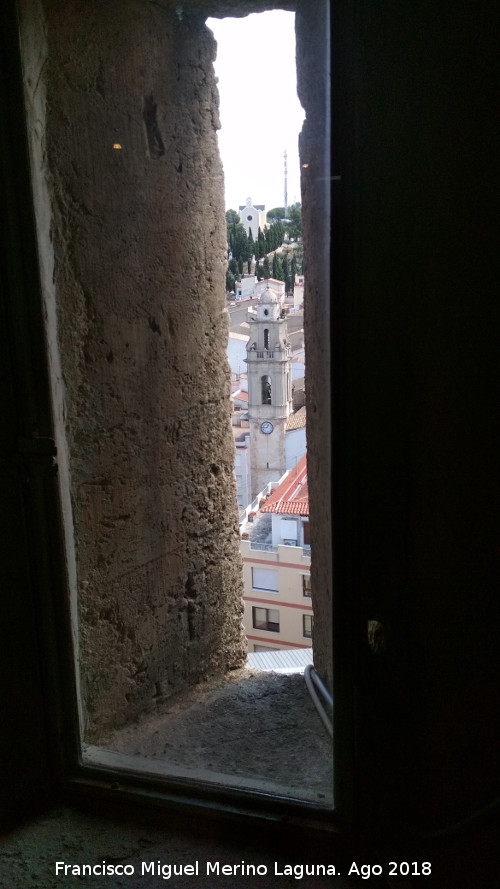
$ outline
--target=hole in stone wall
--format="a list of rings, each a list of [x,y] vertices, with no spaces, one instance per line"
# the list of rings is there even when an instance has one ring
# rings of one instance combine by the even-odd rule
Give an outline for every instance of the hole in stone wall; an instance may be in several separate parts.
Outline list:
[[[294,416],[290,380],[304,346],[300,304],[295,305],[294,270],[302,274],[299,185],[288,202],[292,178],[292,145],[276,148],[283,198],[241,198],[242,218],[252,223],[261,203],[274,213],[244,235],[248,251],[245,273],[241,255],[236,264],[243,300],[225,298],[220,267],[222,186],[215,149],[215,91],[210,70],[211,37],[185,16],[168,25],[171,52],[170,89],[185,90],[184,102],[174,102],[154,69],[159,86],[136,95],[117,93],[127,56],[108,40],[109,60],[98,59],[100,89],[88,97],[85,75],[72,93],[72,77],[61,76],[61,87],[75,103],[75,122],[55,110],[50,120],[52,145],[60,143],[58,177],[72,198],[56,208],[58,346],[67,386],[60,454],[67,452],[76,532],[72,541],[78,610],[85,761],[271,793],[330,807],[332,798],[331,748],[300,673],[290,672],[289,665],[226,671],[244,662],[240,633],[241,607],[232,587],[240,587],[239,552],[247,569],[255,556],[262,584],[276,554],[286,572],[298,580],[297,602],[276,599],[276,590],[265,587],[244,596],[249,615],[262,608],[269,616],[265,627],[252,625],[254,654],[277,655],[307,650],[303,616],[312,616],[312,606],[304,601],[302,579],[311,558],[300,522],[284,536],[282,515],[271,510],[281,477],[288,472],[287,491],[306,493],[307,483],[300,464],[305,442],[305,422],[287,423]],[[260,456],[239,513],[227,500],[228,474],[240,469],[227,445],[227,404],[219,397],[228,375],[214,344],[221,340],[224,299],[228,311],[245,309],[240,342],[255,344],[257,396],[241,387],[249,449]],[[111,117],[116,138],[100,170],[93,155],[79,154],[71,173],[67,133],[78,126],[83,112],[99,133]],[[266,342],[245,332],[259,324],[253,313],[262,300],[265,305]],[[271,541],[243,538],[243,514],[262,535],[271,524]],[[289,85],[282,57],[275,91],[277,107]],[[55,48],[66,40],[65,23],[49,21]],[[240,58],[248,56],[248,21],[241,19]],[[262,375],[271,377],[273,403],[262,403]],[[266,14],[261,14],[259,50],[271,29]],[[247,167],[237,190],[254,189]],[[283,53],[283,30],[277,31],[274,42]],[[255,294],[242,293],[250,285],[265,282]],[[212,638],[219,638],[224,651],[211,649]],[[240,142],[253,139],[253,131],[240,133]],[[179,255],[196,258],[182,268]],[[195,210],[203,220],[193,233]],[[243,76],[242,95],[247,96],[248,77]],[[134,20],[134,43],[142,22]],[[103,27],[115,28],[103,12]],[[236,458],[245,456],[236,441]]]
[[[299,164],[297,142],[303,115],[296,96],[290,65],[294,66],[293,14],[274,11],[242,19],[208,20],[218,39],[218,72],[222,123],[221,154],[226,177],[226,209],[229,267],[235,270],[234,286],[242,289],[238,302],[233,291],[226,293],[229,328],[228,356],[234,389],[244,401],[234,412],[235,464],[244,573],[245,628],[249,657],[245,670],[208,687],[198,687],[171,700],[158,682],[156,713],[114,733],[104,746],[116,754],[143,758],[172,774],[178,771],[209,780],[242,781],[253,789],[264,789],[327,804],[331,801],[332,776],[329,744],[302,677],[307,664],[312,663],[312,603],[304,595],[304,582],[310,598],[310,547],[303,517],[308,516],[304,398],[297,413],[291,398],[290,376],[295,382],[295,390],[304,389],[303,287],[294,295],[296,277],[302,276]],[[245,93],[248,76],[234,77],[234,58],[244,58],[258,46],[265,59],[279,42],[281,61],[274,69],[281,119],[259,122],[267,136],[265,157],[255,157],[254,124],[247,121],[246,103],[233,97]],[[189,639],[196,638],[196,592],[186,590]],[[236,187],[240,196],[253,189],[260,199],[239,204],[229,194]],[[295,114],[295,132],[286,136],[280,123]],[[230,342],[245,348],[236,371]],[[149,105],[150,128],[156,142],[156,106]],[[253,69],[254,85],[257,95],[264,86],[259,84],[257,66]],[[239,133],[234,145],[223,138],[227,131]],[[262,66],[268,84],[274,73],[270,64]],[[301,767],[303,749],[308,751],[307,771]],[[254,314],[262,299],[266,305],[261,316]],[[214,462],[209,469],[216,478],[220,471]],[[276,188],[276,169],[281,172],[281,185]],[[243,483],[242,462],[250,477]],[[295,193],[288,204],[288,187]],[[282,511],[271,512],[279,501]],[[229,83],[233,98],[224,89]],[[287,497],[292,518],[286,512]],[[286,140],[294,142],[287,151]]]

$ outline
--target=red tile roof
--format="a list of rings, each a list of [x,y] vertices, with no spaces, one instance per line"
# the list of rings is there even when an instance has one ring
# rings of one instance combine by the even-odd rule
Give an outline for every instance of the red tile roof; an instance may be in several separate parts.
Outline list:
[[[289,472],[285,479],[273,492],[266,502],[260,509],[264,513],[309,515],[306,454],[298,462],[295,468]]]
[[[234,399],[249,403],[248,402],[248,392],[240,389],[234,392],[233,392],[231,397]]]

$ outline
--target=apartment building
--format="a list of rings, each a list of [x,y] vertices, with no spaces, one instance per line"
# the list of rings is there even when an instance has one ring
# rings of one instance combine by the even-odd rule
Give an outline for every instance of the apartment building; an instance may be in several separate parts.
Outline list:
[[[312,647],[313,614],[310,576],[309,511],[306,458],[305,454],[294,468],[283,475],[279,482],[268,485],[248,508],[241,529],[241,551],[243,563],[244,593],[244,626],[249,652],[276,649]]]

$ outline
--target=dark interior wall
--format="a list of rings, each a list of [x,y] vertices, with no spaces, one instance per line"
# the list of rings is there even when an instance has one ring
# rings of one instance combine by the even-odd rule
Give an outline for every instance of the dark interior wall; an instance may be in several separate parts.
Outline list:
[[[342,326],[333,336],[341,358],[338,380],[343,401],[342,470],[351,483],[352,505],[347,538],[353,554],[345,578],[359,609],[359,638],[366,655],[359,665],[364,727],[361,755],[366,770],[361,781],[380,797],[380,808],[390,799],[422,818],[453,821],[498,795],[498,652],[498,346],[497,249],[493,235],[497,124],[493,110],[498,79],[498,54],[494,34],[495,3],[370,2],[338,4],[333,49],[342,73],[334,88],[334,150],[346,184],[334,203],[337,294],[333,293],[334,311]],[[366,649],[366,620],[379,620],[384,627],[378,655]]]
[[[56,496],[56,485],[52,467],[53,449],[50,401],[48,395],[44,343],[39,337],[42,322],[36,262],[36,242],[33,220],[24,116],[18,113],[23,104],[23,87],[19,62],[17,20],[11,5],[4,4],[0,9],[0,109],[3,125],[0,129],[0,189],[2,196],[0,219],[0,305],[1,405],[0,466],[2,495],[0,499],[0,710],[2,714],[0,733],[0,826],[8,823],[30,804],[38,804],[51,790],[51,751],[47,729],[52,709],[46,694],[47,666],[42,663],[39,631],[42,626],[47,629],[40,610],[43,578],[33,570],[34,558],[41,556],[46,567],[51,562],[46,531],[47,512],[40,506],[40,494],[46,501]]]
[[[365,804],[371,800],[378,815],[404,811],[405,818],[453,820],[498,794],[496,763],[498,668],[496,644],[498,555],[497,302],[493,287],[496,263],[492,206],[495,184],[493,89],[498,80],[493,3],[339,2],[335,4],[333,40],[334,69],[333,121],[335,162],[344,182],[333,200],[334,237],[333,299],[334,385],[337,436],[334,475],[336,486],[337,541],[343,544],[337,581],[356,613],[360,656],[354,676],[360,693],[358,775]],[[14,730],[20,756],[4,760],[19,768],[28,755],[40,756],[44,734],[41,719],[34,737],[21,717],[29,705],[21,692],[25,680],[32,692],[33,714],[40,712],[39,671],[29,627],[23,622],[27,651],[2,645],[2,689],[8,691],[1,734],[10,755]],[[32,613],[28,589],[33,580],[13,558],[1,562],[16,621],[24,608]],[[366,650],[366,619],[379,619],[385,628],[385,652],[375,655]],[[8,497],[1,502],[12,553],[25,535]],[[26,409],[26,391],[6,399],[4,418],[16,426]],[[2,453],[18,497],[12,466],[19,464],[11,439]],[[18,385],[19,355],[4,370]],[[13,665],[25,664],[25,675],[14,676]],[[348,635],[352,624],[346,623],[338,631]],[[13,253],[1,256],[10,268]],[[11,617],[1,630],[11,634]],[[34,260],[27,251],[26,270]]]
[[[80,673],[87,726],[92,733],[134,716],[187,683],[241,664],[245,649],[241,625],[241,577],[230,421],[229,377],[226,359],[227,323],[224,312],[225,236],[222,171],[217,149],[218,103],[213,72],[214,41],[202,18],[137,3],[21,3],[21,25],[36,207],[62,485],[72,498],[66,502],[69,575],[79,622]]]
[[[22,344],[12,342],[16,322],[12,317],[6,300],[2,300],[0,320],[1,389],[2,430],[0,436],[0,458],[2,494],[2,505],[0,513],[0,621],[2,629],[2,682],[0,688],[0,703],[3,729],[0,733],[0,825],[17,803],[48,789],[48,751],[42,694],[43,681],[38,656],[37,624],[30,566],[30,543],[26,520],[26,494],[29,487],[41,482],[37,468],[19,457],[19,441],[27,441],[32,432],[18,411],[19,398],[23,388],[22,380],[15,380],[12,370],[18,355],[15,345],[22,350]],[[0,284],[3,296],[9,284],[21,284],[15,273],[6,281],[7,259],[12,262],[13,252],[7,256],[1,249],[0,261],[1,265]],[[9,203],[9,187],[1,171],[0,176],[4,198]],[[10,206],[10,221],[15,222],[15,213]],[[27,656],[19,658],[19,652],[27,652]]]

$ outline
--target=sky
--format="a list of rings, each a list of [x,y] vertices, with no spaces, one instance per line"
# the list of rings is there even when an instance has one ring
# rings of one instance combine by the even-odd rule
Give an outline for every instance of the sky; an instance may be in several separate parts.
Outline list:
[[[250,196],[253,204],[265,204],[266,210],[284,205],[284,152],[287,151],[287,183],[288,205],[300,200],[300,171],[298,153],[298,137],[305,115],[296,93],[294,13],[276,10],[240,18],[208,19],[206,24],[213,31],[218,44],[215,71],[219,84],[221,128],[218,132],[219,146],[225,174],[225,207],[237,210]]]

